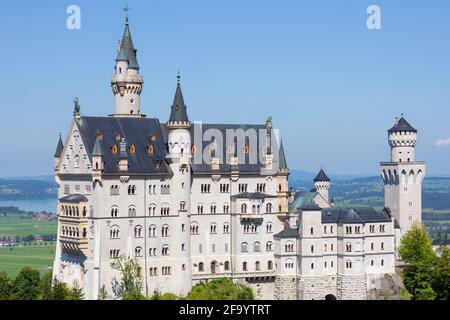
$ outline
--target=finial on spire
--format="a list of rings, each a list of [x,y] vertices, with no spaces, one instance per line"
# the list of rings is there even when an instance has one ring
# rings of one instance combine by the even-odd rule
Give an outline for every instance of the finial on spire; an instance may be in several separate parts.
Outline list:
[[[177,84],[180,84],[180,80],[181,76],[180,74],[180,70],[178,68],[177,75]]]
[[[129,21],[128,15],[128,11],[132,8],[127,7],[129,6],[127,4],[125,8],[123,8],[123,12],[124,10],[126,14],[126,18],[125,20],[127,25]]]

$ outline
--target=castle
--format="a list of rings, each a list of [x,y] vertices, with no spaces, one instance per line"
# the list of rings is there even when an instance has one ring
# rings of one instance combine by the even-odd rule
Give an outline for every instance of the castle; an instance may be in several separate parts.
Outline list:
[[[328,294],[340,299],[366,299],[368,290],[376,288],[383,275],[395,273],[396,250],[401,234],[407,231],[413,221],[421,220],[421,186],[426,164],[415,161],[414,151],[418,132],[402,117],[389,132],[389,141],[392,151],[391,162],[380,163],[385,188],[385,210],[379,211],[368,208],[336,208],[329,198],[330,180],[322,169],[314,180],[314,188],[309,192],[295,192],[289,189],[289,172],[283,146],[270,118],[263,124],[207,124],[190,122],[179,75],[168,121],[164,123],[141,114],[140,97],[144,85],[127,17],[111,83],[115,101],[115,112],[107,117],[81,116],[78,100],[65,142],[60,138],[55,155],[55,178],[58,185],[58,235],[53,277],[70,285],[76,282],[82,287],[86,299],[97,299],[103,285],[110,295],[114,295],[112,281],[121,277],[111,266],[111,262],[123,255],[135,258],[142,267],[144,294],[149,295],[156,291],[187,295],[195,283],[226,277],[251,286],[259,299],[324,299]]]

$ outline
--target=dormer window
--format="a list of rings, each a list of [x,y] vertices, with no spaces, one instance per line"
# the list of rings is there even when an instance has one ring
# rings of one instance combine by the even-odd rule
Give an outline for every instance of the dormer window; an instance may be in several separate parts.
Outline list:
[[[245,154],[249,154],[249,150],[250,152],[249,147],[248,145],[247,145],[246,144],[243,150]]]
[[[192,149],[191,147],[192,153],[196,153],[197,151],[197,147],[194,145],[192,145]]]
[[[155,134],[151,134],[149,137],[150,140],[152,141],[156,141],[157,138]]]
[[[227,149],[227,153],[233,153],[233,147],[230,145],[228,145]]]
[[[154,153],[154,149],[153,145],[149,145],[147,148],[147,152],[149,155],[153,155]]]
[[[156,161],[155,164],[155,166],[158,170],[161,166],[161,161]]]
[[[121,140],[121,136],[120,133],[115,133],[115,135],[114,136],[116,141],[120,141]]]
[[[136,150],[136,148],[134,144],[130,146],[129,149],[129,150],[131,154],[135,154]]]
[[[111,150],[113,154],[117,154],[118,153],[118,149],[117,145],[113,145],[111,148]]]

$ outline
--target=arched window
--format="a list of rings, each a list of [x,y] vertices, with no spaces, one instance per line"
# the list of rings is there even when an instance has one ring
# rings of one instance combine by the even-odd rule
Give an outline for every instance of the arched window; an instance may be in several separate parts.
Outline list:
[[[164,237],[168,237],[169,235],[169,226],[167,225],[163,225],[161,229],[161,236]]]
[[[110,228],[110,238],[113,239],[118,239],[119,237],[120,228],[117,226],[115,225]]]
[[[157,227],[155,225],[151,225],[150,227],[149,225],[149,237],[156,237],[157,235]]]
[[[244,241],[241,245],[241,252],[245,253],[248,252],[248,244],[245,242]]]
[[[269,202],[266,206],[266,213],[272,213],[272,204],[270,203]]]
[[[273,270],[273,263],[270,259],[268,262],[268,268],[267,266],[268,270]]]
[[[241,213],[247,213],[247,206],[245,203],[241,205]]]
[[[225,261],[224,265],[224,269],[225,271],[229,271],[230,270],[230,266],[229,261]]]
[[[198,268],[199,272],[203,272],[204,270],[204,264],[205,263],[201,262],[198,264]]]
[[[261,262],[257,261],[255,263],[255,269],[256,271],[260,271],[260,263]]]
[[[217,225],[214,223],[213,222],[210,226],[210,233],[212,234],[216,234]]]
[[[153,155],[154,153],[154,147],[153,145],[149,145],[148,147],[147,145],[147,151],[148,155]]]
[[[149,216],[155,216],[156,214],[156,206],[155,204],[151,204],[149,207]]]
[[[255,242],[254,245],[254,252],[259,252],[261,251],[261,247],[260,242]]]
[[[134,237],[137,238],[141,238],[142,236],[142,226],[139,225],[135,227],[134,230]]]
[[[111,217],[117,217],[118,215],[118,207],[115,206],[111,208]]]
[[[79,155],[76,155],[74,161],[74,167],[76,168],[80,168],[80,159]]]
[[[130,155],[131,154],[135,154],[136,150],[136,148],[134,144],[132,144],[129,148]]]
[[[269,241],[269,242],[266,243],[266,251],[270,252],[273,251],[273,243]]]
[[[266,232],[268,233],[272,233],[272,228],[273,226],[271,222],[269,222],[268,224],[267,222],[266,228]]]
[[[117,145],[113,145],[111,148],[111,150],[113,154],[117,154],[118,153],[118,149]]]
[[[230,225],[228,223],[224,223],[223,228],[223,233],[227,234],[229,233],[229,229]]]
[[[138,257],[142,257],[142,248],[139,246],[135,248],[135,255],[136,259]]]
[[[243,271],[247,271],[247,262],[243,262],[242,267]]]
[[[131,217],[135,217],[136,215],[136,208],[134,206],[130,206],[128,210],[128,216]]]
[[[185,211],[186,209],[186,201],[185,203],[184,201],[180,203],[180,211]]]
[[[168,256],[169,254],[169,247],[168,245],[164,245],[162,248],[161,254],[163,255],[161,256]]]

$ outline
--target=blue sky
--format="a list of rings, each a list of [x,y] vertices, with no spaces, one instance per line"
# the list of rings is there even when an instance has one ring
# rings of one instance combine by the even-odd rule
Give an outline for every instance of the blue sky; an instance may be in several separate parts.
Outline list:
[[[410,123],[419,130],[417,158],[428,162],[428,174],[450,174],[450,142],[439,147],[435,146],[437,139],[450,139],[450,50],[449,1],[366,1],[362,0],[270,1],[255,0],[201,1],[129,1],[131,29],[145,83],[142,99],[142,112],[166,122],[175,89],[177,68],[181,68],[183,90],[190,118],[206,122],[263,123],[268,115],[272,115],[275,126],[281,130],[290,169],[317,171],[322,164],[330,174],[377,174],[380,161],[389,159],[386,130],[393,125],[394,117],[403,112]],[[123,33],[125,1],[11,1],[3,3],[0,29],[2,42],[0,86],[2,90],[0,126],[0,176],[52,174],[53,156],[59,132],[66,132],[72,116],[74,95],[80,97],[82,112],[86,115],[107,115],[113,111],[113,96],[109,83],[113,72],[117,43]],[[66,25],[66,9],[71,3],[81,7],[81,30],[67,30]],[[367,6],[377,4],[381,9],[382,30],[367,30]]]

